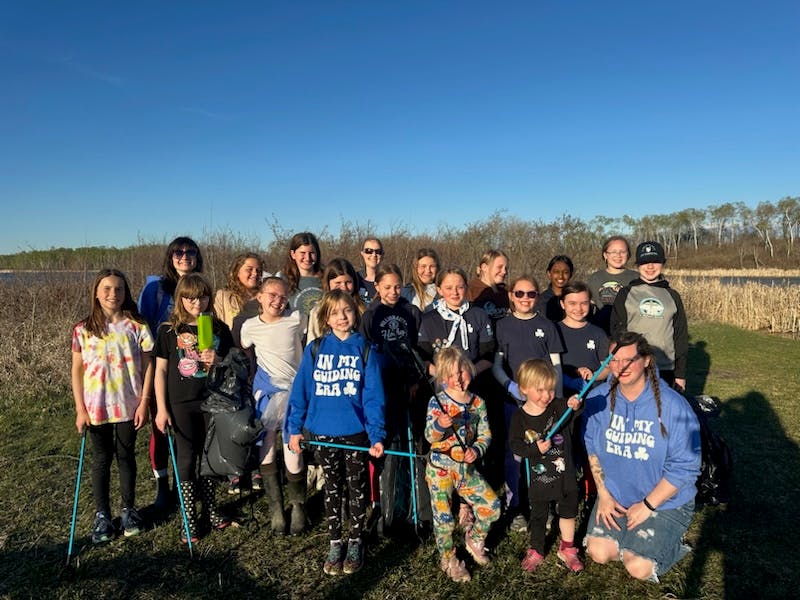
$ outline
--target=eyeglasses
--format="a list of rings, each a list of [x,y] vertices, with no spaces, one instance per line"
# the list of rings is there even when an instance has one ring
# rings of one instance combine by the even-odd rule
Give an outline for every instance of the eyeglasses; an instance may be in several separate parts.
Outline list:
[[[187,302],[192,303],[201,303],[205,301],[209,301],[210,297],[206,295],[205,296],[195,297],[183,297]]]
[[[186,257],[189,258],[196,258],[199,252],[195,249],[176,249],[172,251],[173,257],[178,258]]]
[[[373,253],[379,256],[383,255],[384,254],[384,250],[380,249],[368,248],[364,248],[362,251],[363,253],[368,255],[372,255]]]
[[[286,296],[270,292],[265,293],[270,303],[276,300],[281,304],[284,304],[288,302],[288,297]]]
[[[634,362],[641,358],[641,355],[637,354],[630,358],[622,359],[614,357],[609,362],[613,364],[616,367],[620,367],[624,370]]]
[[[625,250],[608,250],[604,253],[611,255],[626,255],[629,253]]]
[[[516,290],[512,293],[516,298],[520,298],[527,297],[531,299],[535,299],[538,296],[538,292],[534,290]]]

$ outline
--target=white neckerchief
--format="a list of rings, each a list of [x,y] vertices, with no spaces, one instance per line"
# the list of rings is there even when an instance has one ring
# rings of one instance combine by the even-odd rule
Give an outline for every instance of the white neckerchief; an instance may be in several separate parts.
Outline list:
[[[461,341],[461,346],[464,351],[469,351],[469,346],[467,324],[463,316],[470,306],[469,302],[464,302],[459,308],[457,313],[448,307],[444,299],[440,298],[434,302],[434,308],[445,321],[453,321],[445,346],[443,347],[451,347],[457,333],[460,333]]]

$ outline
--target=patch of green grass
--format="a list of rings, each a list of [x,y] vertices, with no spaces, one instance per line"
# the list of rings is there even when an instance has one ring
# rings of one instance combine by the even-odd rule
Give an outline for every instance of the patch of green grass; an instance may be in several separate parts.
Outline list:
[[[800,492],[800,454],[797,449],[800,342],[715,324],[697,323],[691,325],[690,390],[720,397],[722,413],[711,422],[733,449],[735,465],[733,500],[727,510],[706,507],[697,517],[688,535],[696,550],[660,579],[660,585],[640,583],[627,577],[620,565],[600,566],[588,561],[585,573],[574,577],[557,562],[554,549],[536,574],[524,574],[518,564],[526,546],[526,534],[499,534],[492,564],[480,569],[468,562],[474,578],[469,584],[453,584],[439,570],[437,553],[432,540],[398,539],[370,542],[365,569],[350,577],[330,578],[320,570],[327,544],[318,495],[309,500],[314,527],[307,535],[282,539],[269,533],[267,503],[261,496],[245,497],[227,506],[238,513],[242,527],[211,534],[196,545],[193,561],[179,541],[178,515],[134,538],[118,539],[103,547],[93,548],[87,538],[94,511],[87,462],[82,483],[78,523],[77,555],[71,568],[64,569],[80,438],[75,432],[69,391],[43,400],[15,400],[5,385],[0,390],[0,552],[0,596],[12,598],[282,598],[287,599],[346,598],[390,599],[421,598],[457,598],[504,599],[545,597],[550,600],[592,598],[791,598],[799,582],[800,560],[793,550],[799,527],[794,516]],[[155,492],[147,457],[147,429],[138,435],[139,469],[137,492],[142,506],[152,501]],[[112,476],[112,507],[118,500],[116,470]]]

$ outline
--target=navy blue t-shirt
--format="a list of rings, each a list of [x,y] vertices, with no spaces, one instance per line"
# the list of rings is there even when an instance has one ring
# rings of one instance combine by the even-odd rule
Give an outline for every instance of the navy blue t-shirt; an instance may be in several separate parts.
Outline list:
[[[555,324],[537,312],[532,319],[521,319],[511,314],[499,320],[496,326],[496,335],[499,352],[504,352],[504,365],[510,377],[515,378],[518,367],[527,359],[543,359],[549,361],[551,353],[560,354],[564,349],[556,328]]]

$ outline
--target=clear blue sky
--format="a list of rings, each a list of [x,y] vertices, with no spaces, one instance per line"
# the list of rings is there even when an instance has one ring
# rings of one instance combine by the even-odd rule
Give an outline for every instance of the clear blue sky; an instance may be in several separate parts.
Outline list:
[[[202,237],[209,231],[233,230],[269,243],[272,217],[285,229],[337,232],[342,221],[371,222],[380,234],[398,225],[433,233],[443,222],[458,226],[488,217],[496,209],[524,219],[552,220],[564,212],[587,220],[598,214],[641,216],[741,200],[749,205],[800,194],[800,1],[527,1],[513,2],[421,1],[309,2],[299,0],[280,2],[4,2],[0,33],[0,253],[62,246],[101,245],[126,246],[138,241],[162,241],[184,233]]]

